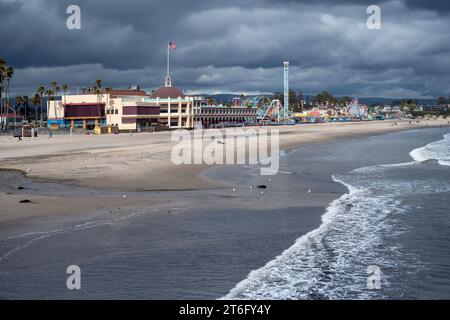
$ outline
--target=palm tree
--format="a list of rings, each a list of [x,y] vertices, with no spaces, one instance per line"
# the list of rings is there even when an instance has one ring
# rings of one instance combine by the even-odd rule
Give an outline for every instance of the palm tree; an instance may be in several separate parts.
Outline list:
[[[14,114],[15,116],[14,127],[17,121],[17,112],[15,111],[19,111],[20,107],[22,103],[22,97],[20,96],[16,96],[15,99],[15,103]],[[20,115],[20,112],[19,113]]]
[[[39,86],[37,89],[37,93],[40,97],[40,124],[42,127],[43,117],[43,96],[46,90],[44,86]]]
[[[96,104],[97,112],[99,119],[101,116],[101,110],[99,106],[99,96],[101,92],[99,88],[95,86],[93,88],[93,93],[97,96],[97,100]]]
[[[5,103],[6,113],[8,113],[9,103],[10,84],[10,80],[12,79],[14,72],[14,67],[10,66],[7,66],[5,75],[6,75],[7,84],[5,92],[6,99]]]
[[[34,104],[35,120],[35,124],[37,123],[38,119],[38,110],[37,106],[39,105],[41,100],[40,95],[36,93],[33,97],[32,100],[33,106]]]
[[[66,103],[66,92],[68,88],[68,85],[67,84],[63,84],[61,88],[62,88],[64,96],[64,106]]]
[[[101,81],[102,80],[98,79],[96,81],[95,79],[95,84],[93,90],[94,88],[94,94],[98,95],[97,96],[97,110],[99,118],[100,121],[101,115],[101,110],[99,104],[101,103],[99,103],[101,91]]]
[[[50,102],[52,99],[53,94],[54,94],[53,90],[49,89],[48,88],[45,92],[45,93],[47,96],[47,121],[48,119],[48,106]],[[55,112],[55,119],[56,117],[56,110]]]
[[[54,100],[56,101],[58,94],[58,92],[60,88],[57,83],[56,81],[52,81],[51,84],[53,88]],[[57,119],[57,102],[55,102],[55,106],[54,111],[55,115],[55,119]],[[59,127],[59,124],[58,125]]]
[[[112,90],[112,88],[111,87],[107,87],[105,90],[105,91],[107,95],[107,104],[106,109],[108,110],[107,113],[108,115],[109,113],[109,119],[111,119],[111,112],[109,102],[110,104],[110,93]]]
[[[6,74],[6,63],[5,59],[1,58],[0,59],[0,113],[6,113],[3,106],[3,82],[5,78]],[[3,126],[4,130],[6,127],[6,117],[4,119]]]
[[[22,96],[22,103],[24,107],[24,112],[25,120],[28,120],[28,113],[29,97],[27,96]]]

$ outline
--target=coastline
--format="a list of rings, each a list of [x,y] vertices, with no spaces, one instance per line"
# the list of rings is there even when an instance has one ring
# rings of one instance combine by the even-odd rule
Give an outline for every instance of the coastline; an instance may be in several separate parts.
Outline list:
[[[36,203],[20,204],[30,209],[45,208],[54,212],[38,215],[19,213],[0,223],[2,238],[0,276],[4,278],[5,288],[0,294],[4,298],[26,297],[31,298],[51,298],[143,298],[156,299],[219,298],[224,296],[252,270],[257,270],[289,248],[299,237],[319,227],[326,207],[347,192],[345,187],[331,179],[329,173],[360,166],[354,163],[337,163],[329,156],[336,153],[343,146],[352,150],[355,145],[363,145],[368,141],[381,140],[352,137],[353,139],[304,146],[297,150],[297,156],[282,155],[282,162],[299,173],[272,176],[270,181],[250,168],[250,175],[237,166],[212,167],[221,182],[231,182],[236,189],[236,196],[230,187],[197,191],[155,191],[149,192],[108,190],[32,180],[29,189],[16,190],[17,201],[26,191],[32,201],[36,197]],[[88,279],[90,287],[75,294],[59,288],[57,279],[39,285],[43,290],[35,291],[27,285],[35,274],[54,274],[73,263],[79,263],[86,275],[97,275]],[[263,196],[248,186],[267,183],[268,187]],[[368,162],[376,165],[385,157],[371,148],[378,156]],[[133,278],[121,278],[120,274],[125,270],[134,274]],[[15,289],[15,277],[20,277],[21,289]],[[7,276],[2,270],[23,270]],[[387,143],[395,148],[402,139]],[[103,275],[104,268],[110,265],[112,269]],[[311,197],[306,193],[309,187],[314,191]],[[39,200],[42,189],[47,195]],[[380,138],[384,141],[390,141],[392,137]],[[108,273],[116,280],[111,283]],[[20,269],[25,264],[28,271]],[[126,291],[130,285],[134,290]]]
[[[217,180],[209,179],[206,173],[220,165],[183,165],[177,166],[170,163],[170,150],[174,144],[167,133],[147,134],[140,134],[112,136],[55,136],[51,139],[44,137],[18,142],[10,137],[0,137],[0,148],[4,151],[0,154],[1,170],[18,170],[32,182],[56,184],[107,191],[124,192],[143,192],[142,196],[136,196],[134,202],[139,205],[153,205],[158,199],[150,199],[144,192],[174,192],[228,188],[229,184]],[[280,150],[325,143],[353,138],[362,137],[413,129],[444,126],[448,125],[446,120],[438,119],[411,124],[407,121],[397,121],[397,125],[393,125],[394,121],[361,122],[353,123],[330,123],[280,127]],[[26,189],[4,191],[0,193],[3,209],[0,215],[0,222],[12,221],[18,217],[25,218],[72,212],[71,208],[78,208],[74,211],[104,210],[125,205],[123,199],[116,197],[97,197],[93,199],[88,196],[57,196],[28,194]],[[18,203],[26,198],[32,203]],[[12,183],[8,180],[4,186]]]

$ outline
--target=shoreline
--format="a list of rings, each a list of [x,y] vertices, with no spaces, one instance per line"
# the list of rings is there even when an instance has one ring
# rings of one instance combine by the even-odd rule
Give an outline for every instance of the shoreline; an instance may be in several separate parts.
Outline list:
[[[302,236],[320,227],[325,210],[333,200],[338,199],[348,191],[342,184],[331,180],[327,172],[335,172],[335,168],[311,161],[307,155],[300,158],[286,159],[289,171],[301,168],[298,173],[273,176],[271,182],[257,173],[241,175],[241,167],[225,166],[225,176],[214,166],[222,182],[232,181],[229,187],[220,189],[209,189],[205,191],[129,192],[126,199],[121,198],[121,191],[100,190],[101,197],[88,193],[96,188],[60,186],[76,193],[72,195],[46,198],[41,207],[52,211],[37,216],[20,214],[22,219],[3,220],[0,214],[0,232],[5,240],[0,257],[25,243],[26,247],[2,260],[6,268],[12,270],[18,264],[28,261],[30,271],[53,274],[53,269],[47,269],[45,253],[57,243],[62,243],[61,252],[54,252],[56,259],[62,258],[70,264],[78,260],[86,274],[96,273],[98,266],[94,257],[83,247],[94,248],[96,253],[107,258],[106,262],[126,270],[136,270],[136,276],[129,280],[134,283],[134,291],[123,295],[123,282],[98,291],[80,292],[79,298],[85,297],[112,298],[161,298],[178,299],[183,298],[212,299],[224,297],[253,270],[258,270],[294,244]],[[365,137],[359,136],[354,139],[342,139],[329,141],[304,149],[308,155],[322,155],[339,150],[343,146],[364,145]],[[22,291],[10,291],[5,287],[4,298],[12,298],[24,295],[31,298],[42,298],[41,291],[27,294],[25,282]],[[37,240],[40,244],[27,249],[28,238],[34,244],[34,235],[26,236],[22,242],[6,239],[29,234],[51,234],[48,239]],[[45,291],[45,298],[75,298],[64,291]],[[259,190],[249,190],[248,185],[255,185],[264,180],[269,185],[263,197],[259,195]],[[80,256],[64,248],[74,243],[84,253]],[[205,278],[195,282],[199,268],[207,273]],[[39,182],[29,190],[23,189],[18,192],[38,192]],[[56,189],[60,185],[54,184],[47,193],[68,191]],[[29,209],[40,204],[37,199],[37,204],[21,204]],[[305,192],[312,187],[313,195],[310,199]],[[231,185],[237,189],[237,197],[231,193]],[[53,289],[56,284],[40,284]],[[80,227],[93,224],[95,229]],[[98,228],[94,225],[110,225],[111,220],[111,226]],[[108,281],[100,277],[96,282]],[[106,246],[112,238],[112,247]],[[65,208],[71,211],[57,212]],[[399,140],[395,140],[391,145],[396,145]],[[141,261],[137,266],[133,261]],[[166,263],[173,267],[165,268]]]
[[[0,157],[2,161],[0,171],[19,172],[32,183],[56,184],[78,188],[94,189],[106,192],[144,193],[133,201],[140,205],[155,205],[158,195],[147,197],[159,192],[184,192],[230,188],[230,183],[208,178],[208,172],[224,165],[179,165],[167,164],[173,143],[168,141],[170,137],[166,134],[158,134],[154,136],[147,134],[129,136],[125,134],[121,137],[104,137],[108,138],[121,138],[119,145],[114,148],[114,140],[108,139],[107,143],[101,144],[101,135],[93,142],[88,140],[89,152],[79,152],[79,140],[75,141],[75,150],[71,152],[68,146],[69,137],[60,137],[63,142],[55,150],[68,149],[65,154],[58,152],[54,153],[53,141],[39,141],[50,149],[46,153],[39,149],[40,155],[20,157],[7,157],[8,152],[4,152]],[[400,122],[395,127],[388,121],[347,123],[317,124],[301,126],[280,126],[280,151],[308,145],[314,145],[413,129],[437,127],[444,125],[443,120],[432,120],[431,125],[421,124],[410,124],[406,121]],[[120,199],[99,196],[93,199],[89,196],[70,195],[60,196],[28,194],[26,189],[10,191],[15,194],[0,193],[0,199],[4,205],[0,218],[0,222],[13,221],[17,219],[60,214],[71,212],[73,207],[83,211],[107,210],[119,206],[131,206]],[[8,144],[17,155],[24,151],[25,144],[18,145],[9,140]],[[153,143],[157,143],[152,153],[145,150],[146,156],[142,156],[143,150]],[[127,148],[121,144],[131,142],[131,146]],[[20,203],[21,200],[29,200],[31,203]],[[127,174],[129,170],[134,170],[136,173]],[[112,169],[112,173],[105,173],[108,169]],[[132,140],[137,137],[138,145]],[[0,140],[0,147],[5,142]],[[32,169],[29,174],[26,168]],[[79,136],[81,140],[87,137]],[[126,167],[131,167],[127,172]]]

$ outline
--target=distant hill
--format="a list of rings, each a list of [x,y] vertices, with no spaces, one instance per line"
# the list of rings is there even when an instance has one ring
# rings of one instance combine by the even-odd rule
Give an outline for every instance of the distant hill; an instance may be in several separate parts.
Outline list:
[[[389,98],[379,97],[358,97],[359,102],[364,104],[371,105],[377,103],[388,105],[392,104],[394,102],[402,99]],[[213,95],[203,94],[199,94],[199,96],[206,96],[214,98],[216,102],[221,103],[225,103],[236,97],[240,96],[236,94],[217,94]],[[415,100],[420,104],[428,105],[436,103],[436,99],[412,99]],[[315,96],[311,95],[304,95],[309,101]],[[249,98],[254,97],[254,95],[246,95],[245,98]]]
[[[402,99],[385,98],[379,97],[361,97],[363,98],[358,98],[359,102],[369,105],[377,103],[388,104],[388,105],[392,104],[394,101],[398,101]],[[427,105],[436,103],[436,99],[414,99],[412,100],[417,100],[418,104],[422,104]]]

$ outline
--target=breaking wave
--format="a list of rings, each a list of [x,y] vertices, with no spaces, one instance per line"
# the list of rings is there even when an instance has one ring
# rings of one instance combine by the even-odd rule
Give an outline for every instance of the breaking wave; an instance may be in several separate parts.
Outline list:
[[[367,290],[367,266],[376,265],[382,270],[399,269],[413,266],[417,270],[421,269],[420,263],[416,257],[402,254],[401,245],[396,241],[390,241],[409,229],[400,223],[398,218],[408,210],[408,204],[403,202],[404,197],[450,191],[450,182],[445,182],[421,176],[405,179],[405,170],[422,171],[422,161],[434,159],[442,165],[449,165],[450,135],[445,135],[444,139],[414,150],[410,153],[415,161],[389,165],[379,165],[359,168],[345,174],[332,176],[333,180],[347,187],[348,193],[330,203],[322,217],[322,223],[318,228],[300,237],[293,245],[263,267],[250,272],[247,278],[236,285],[223,299],[357,299],[386,298],[386,292],[382,290]],[[389,275],[382,275],[383,286],[389,288],[391,280]]]
[[[443,139],[429,144],[421,148],[413,150],[410,154],[412,158],[416,161],[421,162],[429,160],[437,160],[440,165],[450,166],[450,134],[446,134]]]

